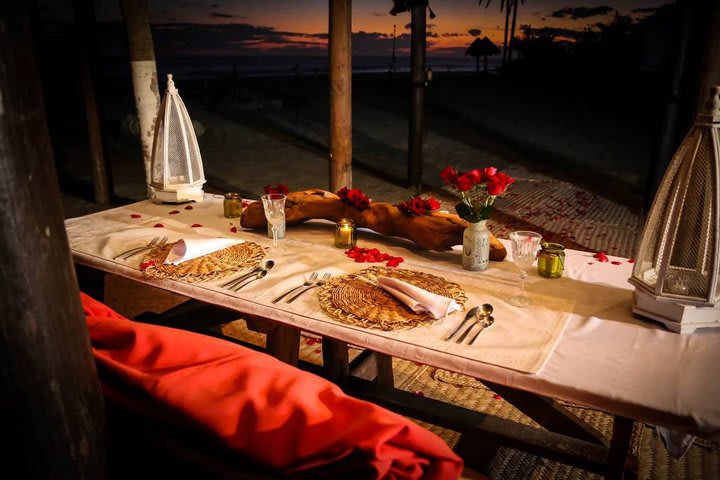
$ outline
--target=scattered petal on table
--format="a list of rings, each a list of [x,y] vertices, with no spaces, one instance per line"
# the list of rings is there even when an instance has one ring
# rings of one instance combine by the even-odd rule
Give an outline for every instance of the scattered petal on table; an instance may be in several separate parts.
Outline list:
[[[192,210],[193,208],[193,206],[192,205],[188,205],[183,208],[186,210]]]
[[[135,219],[140,218],[142,218],[142,215],[141,214],[133,213],[135,214],[131,214],[130,217]]]
[[[194,228],[202,227],[204,226],[198,223],[194,223],[196,224],[192,224],[191,227]]]
[[[153,224],[153,228],[164,228],[164,225],[162,223],[158,223],[154,225]]]
[[[181,212],[177,210],[173,210],[168,213],[171,215],[179,214]]]

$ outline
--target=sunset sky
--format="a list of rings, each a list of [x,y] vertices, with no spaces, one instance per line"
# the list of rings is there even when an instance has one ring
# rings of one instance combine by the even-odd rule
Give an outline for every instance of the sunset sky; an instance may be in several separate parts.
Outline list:
[[[216,53],[257,53],[303,55],[323,54],[325,50],[327,29],[328,0],[150,0],[151,22],[169,35],[168,42],[178,42],[184,47],[202,53],[210,48]],[[437,17],[430,22],[428,46],[430,55],[456,54],[470,43],[475,35],[487,36],[496,43],[502,43],[504,15],[499,8],[500,0],[491,0],[490,8],[479,6],[477,0],[433,0],[430,4]],[[597,3],[575,2],[567,0],[527,0],[519,9],[518,25],[529,24],[537,28],[546,26],[576,30],[600,22],[609,22],[616,10],[636,18],[646,15],[654,8],[669,3],[669,0],[607,0]],[[401,52],[407,48],[409,13],[392,16],[388,14],[393,2],[389,0],[356,0],[353,4],[353,52],[362,55],[386,55],[391,49],[393,26],[397,25],[398,47]],[[120,19],[116,0],[98,0],[98,21],[116,21]],[[192,27],[171,26],[167,24],[200,24]]]

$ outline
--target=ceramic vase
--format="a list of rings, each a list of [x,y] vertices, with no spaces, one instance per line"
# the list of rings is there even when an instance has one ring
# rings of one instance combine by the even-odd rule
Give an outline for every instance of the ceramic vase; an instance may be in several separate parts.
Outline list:
[[[490,242],[490,232],[486,226],[487,221],[483,220],[475,223],[470,223],[463,233],[463,243],[462,264],[464,269],[472,271],[482,271],[487,269],[489,264]]]

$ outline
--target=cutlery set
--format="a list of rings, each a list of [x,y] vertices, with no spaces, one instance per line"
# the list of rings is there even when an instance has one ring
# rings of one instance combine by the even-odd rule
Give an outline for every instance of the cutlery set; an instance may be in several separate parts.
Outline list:
[[[494,318],[491,314],[493,313],[493,307],[489,304],[484,304],[473,308],[468,311],[463,321],[446,336],[443,340],[450,341],[460,344],[472,345],[481,332],[486,328],[490,327],[494,322]],[[468,335],[477,325],[479,327],[472,337]],[[468,338],[468,342],[464,343],[465,338]],[[456,338],[452,338],[459,333],[460,333]]]
[[[254,281],[264,278],[275,265],[274,260],[267,260],[262,264],[249,272],[221,285],[221,287],[234,291],[238,291]],[[322,277],[318,280],[318,272],[312,272],[308,278],[301,284],[285,292],[271,302],[277,303],[289,295],[294,294],[286,300],[285,303],[291,303],[309,290],[323,285],[327,283],[331,276],[329,272],[324,273]]]

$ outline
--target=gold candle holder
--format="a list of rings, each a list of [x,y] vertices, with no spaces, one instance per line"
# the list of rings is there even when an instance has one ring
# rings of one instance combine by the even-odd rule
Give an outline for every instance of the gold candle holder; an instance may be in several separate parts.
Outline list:
[[[224,217],[229,218],[237,218],[241,216],[243,211],[242,198],[239,193],[230,192],[224,194],[224,200],[223,204],[224,210]]]
[[[335,247],[340,248],[350,248],[356,246],[356,228],[354,222],[349,219],[341,219],[336,224],[334,243]]]

